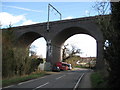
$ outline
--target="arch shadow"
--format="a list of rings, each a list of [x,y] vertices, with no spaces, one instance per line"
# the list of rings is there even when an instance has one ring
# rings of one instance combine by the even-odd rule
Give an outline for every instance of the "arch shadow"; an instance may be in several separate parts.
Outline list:
[[[27,32],[23,34],[17,39],[17,46],[27,47],[31,45],[31,43],[35,41],[37,39],[43,37],[45,40],[46,42],[46,40],[43,36],[38,33],[34,32]]]

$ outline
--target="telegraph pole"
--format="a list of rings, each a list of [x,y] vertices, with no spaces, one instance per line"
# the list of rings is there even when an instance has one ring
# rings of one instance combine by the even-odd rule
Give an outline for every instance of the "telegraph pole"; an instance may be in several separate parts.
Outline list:
[[[48,19],[47,26],[47,30],[48,32],[50,27],[49,23],[50,19],[49,21],[50,17],[50,7],[56,11],[60,16],[60,21],[62,18],[62,14],[54,7],[49,3],[48,6]]]

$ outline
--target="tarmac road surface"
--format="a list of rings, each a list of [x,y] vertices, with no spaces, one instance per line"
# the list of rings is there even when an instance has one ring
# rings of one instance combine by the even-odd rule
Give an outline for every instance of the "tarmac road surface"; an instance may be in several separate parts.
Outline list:
[[[5,87],[1,90],[6,90],[10,89],[8,90],[15,89],[13,90],[18,89],[22,89],[26,90],[24,89],[35,90],[47,89],[52,88],[52,89],[55,88],[59,88],[57,89],[62,88],[68,88],[72,90],[76,90],[76,89],[79,85],[82,78],[84,78],[84,75],[88,72],[90,72],[90,70],[86,69],[74,69],[76,70],[67,71],[63,71],[59,72],[56,74],[49,75],[36,79],[31,80],[24,82],[18,83],[20,84],[13,85],[6,87]]]

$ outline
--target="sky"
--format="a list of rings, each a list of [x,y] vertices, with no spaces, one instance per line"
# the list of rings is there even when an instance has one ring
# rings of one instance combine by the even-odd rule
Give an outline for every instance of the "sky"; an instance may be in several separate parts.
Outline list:
[[[95,2],[33,2],[6,2],[8,1],[0,3],[1,10],[0,15],[0,25],[2,25],[1,28],[7,28],[11,23],[12,27],[16,26],[20,26],[33,24],[38,23],[47,22],[48,16],[48,5],[49,3],[53,5],[62,15],[62,20],[67,19],[79,18],[84,17],[93,16],[98,15],[98,14],[93,7],[95,4]],[[80,56],[96,56],[96,40],[90,36],[81,34],[83,35],[77,35],[73,36],[66,41],[65,43],[74,44],[83,51],[83,54]],[[35,46],[34,51],[36,51],[38,55],[42,55],[45,59],[46,55],[46,41],[43,39],[45,38],[41,38],[36,40],[31,44],[34,46]],[[60,17],[58,13],[56,13],[56,11],[51,8],[50,9],[50,21],[55,21],[60,19]],[[80,38],[78,39],[76,41],[76,38]]]
[[[97,13],[93,10],[92,6],[94,5],[94,2],[73,2],[75,3],[71,2],[2,2],[2,13],[0,15],[2,14],[1,20],[2,19],[4,18],[2,25],[9,25],[9,23],[10,23],[15,26],[17,26],[31,24],[42,22],[46,22],[47,21],[48,13],[48,3],[52,4],[56,9],[57,7],[57,11],[58,9],[62,15],[62,19],[69,19],[74,18],[85,17],[91,15],[89,16],[93,16]],[[50,21],[52,21],[59,20],[59,16],[55,11],[51,9],[50,14]]]

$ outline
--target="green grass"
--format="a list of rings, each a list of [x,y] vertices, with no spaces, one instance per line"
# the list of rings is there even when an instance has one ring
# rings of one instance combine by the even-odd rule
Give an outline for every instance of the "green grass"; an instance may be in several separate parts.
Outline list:
[[[2,85],[3,87],[6,86],[19,83],[25,81],[37,78],[41,77],[45,75],[49,75],[45,72],[38,72],[40,73],[29,74],[31,75],[20,76],[22,77],[18,76],[11,78],[2,80]]]
[[[74,68],[88,68],[90,67],[83,66],[77,65],[79,66],[74,66]]]
[[[99,74],[101,73],[95,72],[91,74],[91,75],[92,88],[107,88],[106,86],[106,82],[108,81],[105,81],[103,75]]]
[[[76,68],[82,68],[82,66],[73,66]]]

